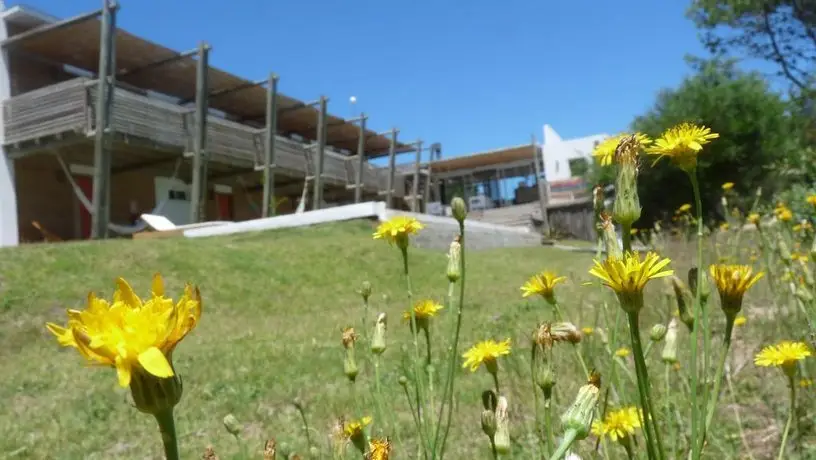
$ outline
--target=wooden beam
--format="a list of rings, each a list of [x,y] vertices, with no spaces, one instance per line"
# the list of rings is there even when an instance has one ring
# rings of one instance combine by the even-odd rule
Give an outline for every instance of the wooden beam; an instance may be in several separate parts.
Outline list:
[[[4,49],[8,50],[28,39],[78,24],[95,18],[99,16],[104,16],[106,12],[115,11],[119,7],[116,2],[108,3],[106,0],[105,5],[102,9],[78,15],[61,21],[45,24],[15,35],[4,40],[0,44]]]
[[[538,189],[539,202],[542,216],[542,232],[545,236],[549,236],[550,232],[549,220],[547,212],[548,201],[547,182],[546,178],[542,172],[541,162],[543,158],[539,154],[539,149],[537,144],[535,135],[531,135],[531,148],[532,152],[536,178]]]
[[[109,218],[108,212],[110,197],[111,154],[109,140],[110,119],[111,113],[114,82],[112,69],[115,69],[115,52],[114,48],[115,28],[115,9],[105,0],[100,23],[99,75],[97,89],[95,129],[93,186],[92,193],[92,214],[91,237],[97,239],[107,238]]]
[[[393,196],[395,180],[396,164],[395,166],[396,151],[396,147],[398,131],[396,128],[392,128],[391,133],[389,151],[389,166],[386,195],[386,205],[390,210],[393,206]]]
[[[327,106],[328,99],[322,95],[319,101],[318,123],[316,136],[317,140],[317,158],[314,175],[313,203],[312,210],[316,210],[320,209],[323,196],[323,173],[325,158],[326,134]]]
[[[427,171],[423,198],[424,208],[424,212],[427,213],[427,205],[431,198],[431,190],[432,170],[432,166],[435,156],[441,155],[441,144],[437,142],[432,144],[429,149],[429,159],[428,163],[426,167]],[[439,194],[437,190],[437,200]]]
[[[354,203],[360,203],[362,199],[362,192],[363,174],[365,163],[366,126],[367,117],[361,113],[359,125],[359,131],[357,151],[357,155],[358,167],[356,173],[355,180]]]
[[[274,206],[275,200],[275,144],[277,132],[277,91],[278,75],[271,73],[268,79],[266,107],[266,119],[264,153],[264,176],[262,204],[262,217],[268,217],[270,213],[274,216],[276,211]]]
[[[206,154],[208,102],[208,65],[210,46],[201,41],[198,48],[198,58],[196,74],[196,86],[195,129],[191,200],[190,207],[190,223],[197,223],[203,221],[206,208],[207,196],[206,189]]]
[[[416,142],[416,153],[411,194],[411,212],[418,212],[419,209],[418,204],[419,183],[421,159],[423,141],[421,139]]]
[[[120,174],[139,170],[167,164],[171,164],[178,160],[178,157],[173,157],[169,158],[165,158],[145,161],[128,165],[117,167],[111,169],[111,175],[116,175]]]
[[[268,80],[264,79],[265,80],[260,80],[242,83],[228,88],[223,88],[212,92],[208,94],[208,99],[211,100],[215,98],[251,88],[257,87],[266,84]],[[196,100],[196,97],[179,100],[178,105],[184,105]]]

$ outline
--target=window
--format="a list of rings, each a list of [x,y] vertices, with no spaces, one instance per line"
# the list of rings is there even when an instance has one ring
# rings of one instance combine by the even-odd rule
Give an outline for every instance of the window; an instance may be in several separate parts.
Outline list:
[[[174,200],[180,200],[185,201],[189,198],[187,198],[187,194],[185,191],[175,190],[169,190],[169,199]]]
[[[589,168],[589,164],[586,158],[575,158],[569,160],[570,173],[572,177],[584,176],[587,172]]]

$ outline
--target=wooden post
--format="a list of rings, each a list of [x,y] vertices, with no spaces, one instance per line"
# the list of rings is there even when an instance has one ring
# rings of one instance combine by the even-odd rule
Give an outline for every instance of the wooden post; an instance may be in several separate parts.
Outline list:
[[[361,113],[359,125],[359,132],[357,154],[358,165],[355,180],[355,189],[354,202],[359,204],[362,200],[363,176],[364,165],[365,167],[366,121],[367,118],[364,113]]]
[[[411,203],[411,212],[419,212],[419,204],[418,200],[419,194],[419,183],[421,159],[423,141],[421,139],[416,142],[416,153],[413,177]]]
[[[429,152],[428,160],[426,170],[426,177],[424,190],[423,195],[423,212],[426,213],[428,212],[427,208],[427,204],[430,202],[431,198],[430,194],[431,190],[431,167],[433,159],[435,152],[439,145],[435,143],[431,145]]]
[[[275,181],[275,146],[277,127],[277,89],[278,77],[275,73],[270,73],[268,82],[266,106],[266,119],[264,153],[264,176],[262,206],[262,217],[274,216],[276,214]]]
[[[115,67],[113,49],[113,42],[115,38],[115,5],[111,5],[108,0],[104,0],[101,20],[99,65],[96,100],[93,188],[92,193],[92,218],[91,237],[97,239],[106,238],[108,234],[110,189],[109,184],[111,175],[110,146],[108,142],[110,123],[111,107],[110,103],[113,93],[111,89],[113,82],[110,78]]]
[[[313,204],[312,209],[317,210],[321,208],[323,193],[323,185],[322,180],[325,157],[326,131],[327,105],[328,99],[324,96],[320,96],[317,132],[317,160],[314,175]]]
[[[392,128],[391,133],[389,151],[389,170],[387,183],[386,200],[386,207],[389,209],[393,208],[393,196],[395,180],[395,167],[396,147],[398,131],[397,128]]]
[[[195,121],[194,155],[193,160],[190,223],[199,223],[203,218],[207,202],[206,175],[205,159],[206,154],[208,106],[208,61],[210,46],[201,41],[198,48],[198,57],[196,74]]]
[[[539,200],[542,218],[542,232],[545,236],[550,234],[550,229],[548,215],[548,203],[547,180],[545,176],[542,172],[541,164],[540,163],[543,159],[542,155],[539,155],[539,149],[536,140],[535,135],[531,135],[531,146],[538,189]]]

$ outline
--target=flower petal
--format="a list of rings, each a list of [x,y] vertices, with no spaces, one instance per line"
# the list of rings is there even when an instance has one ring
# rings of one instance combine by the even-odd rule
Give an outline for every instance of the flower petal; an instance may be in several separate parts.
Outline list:
[[[174,376],[173,370],[166,358],[159,348],[155,347],[151,347],[138,355],[138,363],[148,372],[157,377],[166,378]]]

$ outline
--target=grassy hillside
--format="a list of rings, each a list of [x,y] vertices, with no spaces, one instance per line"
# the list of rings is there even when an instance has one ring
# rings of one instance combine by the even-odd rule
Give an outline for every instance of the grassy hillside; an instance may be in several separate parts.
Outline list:
[[[397,459],[414,456],[403,447],[413,444],[411,416],[400,386],[402,347],[410,342],[410,332],[400,315],[407,308],[398,250],[371,238],[372,225],[364,221],[317,227],[203,239],[92,242],[28,246],[0,251],[0,359],[5,375],[0,381],[0,457],[73,459],[162,458],[155,422],[129,406],[128,393],[118,388],[113,369],[88,367],[74,350],[61,349],[43,325],[47,321],[64,322],[66,308],[83,308],[88,290],[110,295],[115,277],[124,276],[140,294],[148,292],[151,275],[159,270],[174,297],[188,280],[200,286],[205,310],[200,325],[174,353],[175,364],[185,381],[185,393],[176,414],[183,458],[198,458],[206,445],[214,445],[221,458],[239,458],[239,444],[223,429],[222,418],[232,412],[244,425],[243,437],[252,452],[259,452],[265,439],[272,437],[303,453],[307,448],[299,417],[291,402],[296,396],[305,402],[312,441],[324,450],[329,427],[338,415],[357,417],[375,412],[370,397],[372,371],[365,342],[360,341],[358,391],[364,401],[355,409],[342,366],[341,327],[362,325],[361,301],[355,291],[362,281],[371,281],[374,291],[368,325],[380,310],[389,315],[389,347],[385,354],[384,388],[401,421],[403,445],[397,445]],[[502,365],[507,374],[516,454],[520,457],[524,446],[533,444],[527,434],[532,424],[532,386],[527,369],[528,337],[538,322],[553,316],[542,300],[522,300],[518,288],[530,274],[550,268],[571,278],[558,292],[565,315],[580,327],[597,323],[603,299],[611,299],[597,288],[583,287],[591,256],[541,247],[469,253],[463,348],[483,339],[512,337],[515,351]],[[460,370],[455,420],[449,452],[451,458],[488,458],[487,442],[479,428],[480,392],[491,384],[487,373]],[[443,253],[411,250],[414,295],[444,301],[446,260]],[[779,420],[784,407],[773,408],[774,392],[757,392],[756,370],[748,369],[743,377],[755,395],[745,402],[762,416],[743,416],[767,433],[768,420]],[[558,357],[557,400],[560,408],[569,402],[582,382],[571,352]],[[433,327],[435,349],[441,360],[454,315],[447,311]],[[602,369],[607,362],[597,334],[581,344],[592,365]],[[742,370],[749,355],[767,334],[750,318],[748,326],[757,339],[736,352],[743,359],[733,365]],[[651,290],[654,307],[644,322],[669,316],[656,282]],[[739,438],[724,436],[711,442],[720,447],[710,452],[739,450]],[[768,292],[760,291],[747,302],[763,302]],[[658,377],[664,372],[655,352],[652,359]],[[625,396],[634,403],[637,394],[633,385]],[[732,411],[723,408],[723,419],[730,419]]]

